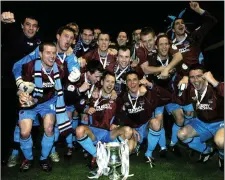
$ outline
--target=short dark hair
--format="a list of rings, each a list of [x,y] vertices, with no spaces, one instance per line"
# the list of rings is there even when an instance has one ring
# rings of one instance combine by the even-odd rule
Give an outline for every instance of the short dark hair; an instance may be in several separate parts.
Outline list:
[[[133,71],[129,71],[127,72],[125,77],[127,77],[125,79],[127,80],[128,75],[134,74],[137,75],[138,79],[140,78],[138,73],[137,72],[132,70]]]
[[[38,25],[39,28],[40,24],[36,16],[32,15],[28,15],[24,17],[22,23],[24,24],[27,18],[37,21]]]
[[[105,79],[107,75],[113,76],[115,79],[115,74],[109,71],[105,70],[103,74],[102,79],[103,81]]]
[[[74,35],[75,33],[74,29],[69,26],[65,25],[67,26],[63,26],[58,29],[57,34],[61,35],[64,30],[71,31]]]
[[[171,43],[171,42],[167,34],[160,34],[159,36],[158,34],[155,44],[158,45],[159,40],[164,37],[165,38],[167,38],[170,45]]]
[[[150,34],[150,33],[154,36],[155,36],[155,32],[153,28],[151,27],[145,27],[143,28],[142,29],[140,35],[141,36]]]
[[[109,42],[111,38],[109,33],[105,32],[101,32],[98,36],[98,40],[99,40],[100,35],[105,35],[106,33],[109,37]]]
[[[176,19],[172,22],[171,26],[173,30],[174,29],[175,21],[176,21],[180,19],[184,21],[183,18],[180,18],[179,17],[175,18]]]
[[[189,69],[189,74],[190,72],[190,71],[195,70],[202,70],[203,73],[207,72],[206,71],[205,67],[201,64],[193,64],[195,65],[191,65]]]
[[[91,59],[93,60],[89,60],[86,67],[86,71],[88,71],[92,74],[96,72],[97,71],[101,72],[102,74],[104,71],[103,67],[99,60]]]
[[[129,47],[124,45],[118,47],[118,53],[121,49],[121,51],[127,51],[127,50],[131,51]]]
[[[44,46],[49,46],[56,47],[55,43],[51,42],[49,42],[45,41],[47,42],[42,42],[39,46],[39,51],[42,52],[44,51]]]
[[[82,27],[81,34],[85,31],[83,30],[88,30],[92,31],[93,36],[94,35],[94,31],[93,28],[89,27],[84,27],[83,29]]]

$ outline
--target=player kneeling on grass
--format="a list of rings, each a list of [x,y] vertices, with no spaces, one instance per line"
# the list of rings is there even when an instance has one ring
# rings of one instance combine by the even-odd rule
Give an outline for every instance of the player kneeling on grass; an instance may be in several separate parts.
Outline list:
[[[154,158],[152,157],[152,153],[156,146],[160,138],[162,131],[161,127],[161,123],[158,119],[152,118],[152,116],[156,107],[164,105],[172,101],[172,94],[156,85],[152,86],[152,83],[145,79],[140,80],[136,71],[131,71],[126,74],[126,82],[128,90],[122,97],[117,97],[117,110],[116,117],[114,123],[117,124],[123,124],[132,128],[133,128],[133,134],[132,138],[129,142],[130,149],[135,150],[137,145],[142,143],[144,138],[147,138],[148,142],[148,146],[147,150],[145,154],[146,161],[152,168],[154,165]],[[139,85],[142,84],[146,86],[146,93],[140,97]]]
[[[115,83],[115,77],[111,72],[106,72],[103,77],[101,81],[102,87],[99,92],[98,97],[92,99],[91,104],[83,111],[89,115],[89,120],[88,125],[81,125],[76,128],[76,132],[77,142],[87,151],[93,156],[92,160],[89,166],[92,169],[96,167],[96,149],[95,144],[99,141],[104,142],[108,142],[117,141],[117,137],[121,141],[126,139],[130,139],[132,135],[132,129],[126,126],[118,127],[113,123],[115,114],[116,106],[115,100],[112,100],[111,96],[114,89]]]
[[[202,65],[194,65],[190,68],[189,75],[190,83],[193,85],[189,87],[184,91],[188,91],[183,94],[182,98],[187,99],[182,101],[186,103],[192,103],[195,109],[196,113],[196,117],[190,120],[188,124],[178,131],[178,138],[184,142],[188,144],[189,147],[201,153],[199,161],[204,162],[208,161],[211,156],[216,152],[210,147],[205,144],[206,141],[214,136],[224,123],[224,82],[218,82],[213,76],[210,71],[206,73]],[[221,149],[221,144],[217,146]]]

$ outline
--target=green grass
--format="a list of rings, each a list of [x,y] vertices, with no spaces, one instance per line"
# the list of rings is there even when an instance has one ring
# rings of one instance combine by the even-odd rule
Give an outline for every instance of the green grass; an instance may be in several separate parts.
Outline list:
[[[144,156],[144,150],[141,150],[140,156],[132,155],[130,158],[130,174],[134,174],[134,176],[127,179],[140,180],[224,180],[224,174],[218,168],[218,164],[217,155],[213,156],[211,160],[204,164],[200,164],[196,163],[197,157],[198,159],[198,154],[196,153],[190,158],[188,154],[189,151],[184,147],[182,147],[182,152],[183,156],[180,158],[176,157],[172,154],[168,153],[167,159],[163,159],[159,157],[158,149],[153,154],[156,159],[156,167],[152,168],[147,164],[145,164],[143,156]],[[27,172],[19,172],[19,165],[10,169],[6,166],[2,167],[2,173],[1,171],[2,180],[88,180],[87,176],[90,175],[89,170],[85,165],[87,162],[83,157],[81,150],[77,151],[74,151],[72,158],[68,159],[63,156],[64,150],[61,146],[58,149],[60,153],[61,162],[53,164],[53,171],[50,173],[43,172],[39,167],[38,160],[40,150],[34,150],[34,154],[35,160],[32,169]],[[103,176],[98,179],[105,180],[110,178]],[[116,170],[120,173],[120,167]]]

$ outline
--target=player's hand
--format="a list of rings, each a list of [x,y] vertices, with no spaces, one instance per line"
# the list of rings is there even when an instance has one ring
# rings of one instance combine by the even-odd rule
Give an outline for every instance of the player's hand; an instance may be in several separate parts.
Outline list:
[[[140,80],[140,84],[141,84],[147,87],[152,87],[150,86],[154,85],[145,78],[143,78]]]
[[[190,79],[186,76],[185,76],[179,81],[178,85],[178,89],[180,89],[181,85],[184,84],[185,84],[185,90],[187,88],[188,84],[188,79]]]
[[[200,7],[198,2],[194,2],[192,1],[188,4],[190,4],[190,8],[196,12],[196,13],[203,14],[204,12],[205,11],[201,8]]]
[[[78,63],[79,63],[81,68],[85,67],[87,63],[86,61],[87,60],[81,57],[79,58],[78,59]]]
[[[23,79],[18,79],[16,82],[16,84],[19,90],[21,90],[21,91],[29,93],[29,94],[34,90],[35,84],[31,82],[27,82],[22,80]]]
[[[206,80],[214,86],[214,87],[218,85],[219,82],[215,79],[210,71],[206,72],[205,72],[202,78]]]
[[[73,67],[73,69],[69,75],[68,78],[70,82],[77,82],[80,78],[81,74],[80,70],[76,69],[78,68]]]
[[[190,8],[195,11],[199,11],[197,10],[200,9],[199,3],[198,2],[194,2],[192,1],[188,4],[190,4]]]
[[[111,97],[110,99],[112,100],[116,100],[118,96],[115,90],[112,90]]]
[[[21,91],[20,90],[19,97],[19,101],[21,105],[24,105],[29,99],[30,101],[30,95],[28,93]]]
[[[139,96],[144,96],[146,94],[147,90],[147,88],[143,85],[139,87]]]
[[[176,72],[176,68],[172,68],[169,72],[170,74],[174,74]]]
[[[1,21],[4,23],[14,23],[15,21],[14,14],[11,12],[3,12],[1,15]]]
[[[95,88],[92,94],[92,98],[97,99],[99,98],[99,92],[98,88]]]
[[[96,109],[93,107],[89,107],[91,108],[87,109],[86,113],[87,111],[87,114],[91,115],[96,112]]]
[[[109,47],[108,52],[110,55],[117,55],[117,53],[118,53],[116,49],[110,48]]]
[[[111,124],[110,127],[110,131],[118,127],[119,127],[119,125]]]
[[[158,76],[159,79],[167,79],[169,76],[169,72],[168,68],[165,68],[165,70],[164,68]]]
[[[139,61],[138,57],[137,59],[132,59],[131,62],[131,67],[134,68],[138,65]]]
[[[81,92],[81,93],[86,91],[90,88],[90,84],[86,82],[84,82],[79,88],[79,92]]]
[[[66,52],[67,57],[68,56],[72,55],[73,51],[72,47],[69,47],[67,51]]]

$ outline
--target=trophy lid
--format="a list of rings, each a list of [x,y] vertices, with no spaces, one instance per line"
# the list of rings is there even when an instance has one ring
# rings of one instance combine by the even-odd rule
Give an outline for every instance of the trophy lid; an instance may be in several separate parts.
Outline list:
[[[118,142],[108,142],[110,143],[106,143],[105,146],[114,147],[119,147],[120,145],[120,143]]]

